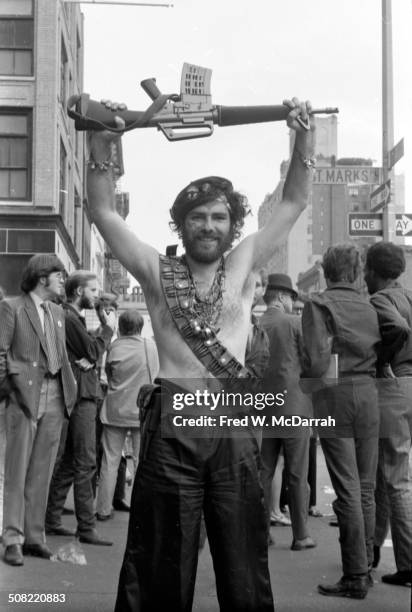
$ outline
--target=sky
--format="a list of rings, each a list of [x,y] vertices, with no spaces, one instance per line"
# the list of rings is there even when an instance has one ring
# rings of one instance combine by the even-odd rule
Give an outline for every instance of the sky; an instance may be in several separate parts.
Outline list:
[[[213,69],[211,89],[213,104],[233,105],[280,104],[283,99],[294,96],[311,100],[316,107],[338,106],[338,156],[373,158],[377,166],[381,164],[381,0],[295,0],[289,3],[282,0],[173,0],[173,8],[126,6],[81,5],[85,18],[85,76],[84,91],[97,101],[103,98],[126,103],[131,110],[144,110],[151,102],[140,86],[140,80],[154,76],[162,93],[179,93],[181,67],[185,61]],[[162,251],[177,240],[168,228],[170,206],[178,192],[193,179],[216,174],[230,179],[238,190],[247,195],[254,214],[247,224],[246,233],[257,229],[257,211],[265,196],[274,190],[280,178],[279,164],[288,157],[288,129],[284,121],[266,124],[218,128],[210,138],[171,143],[157,129],[141,129],[128,132],[123,139],[125,174],[121,181],[121,189],[130,193],[129,224],[141,238]],[[394,143],[404,136],[406,155],[396,166],[397,173],[405,171],[412,161],[411,151],[412,81],[410,72],[412,11],[412,0],[393,0],[394,105],[395,109]],[[410,176],[406,172],[407,210],[412,213],[412,189]]]

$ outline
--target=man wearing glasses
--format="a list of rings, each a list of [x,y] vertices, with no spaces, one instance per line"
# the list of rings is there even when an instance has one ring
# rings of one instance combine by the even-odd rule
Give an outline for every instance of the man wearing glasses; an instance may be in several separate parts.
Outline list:
[[[9,398],[6,414],[6,437],[7,441],[5,463],[3,533],[4,561],[12,566],[20,566],[24,564],[23,554],[49,559],[52,554],[45,542],[44,523],[49,486],[57,453],[65,411],[69,414],[75,402],[77,390],[66,350],[64,316],[62,308],[52,302],[61,299],[64,293],[64,266],[57,256],[50,254],[37,254],[30,259],[24,272],[21,285],[22,295],[16,298],[2,300],[0,304],[0,392]]]

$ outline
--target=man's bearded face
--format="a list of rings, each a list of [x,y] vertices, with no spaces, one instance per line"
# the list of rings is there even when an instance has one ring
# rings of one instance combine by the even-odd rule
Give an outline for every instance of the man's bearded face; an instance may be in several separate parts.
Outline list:
[[[221,201],[217,200],[212,201],[194,208],[186,215],[182,230],[182,238],[183,244],[188,255],[193,259],[201,263],[210,263],[216,261],[231,247],[234,237],[234,233],[227,205]]]

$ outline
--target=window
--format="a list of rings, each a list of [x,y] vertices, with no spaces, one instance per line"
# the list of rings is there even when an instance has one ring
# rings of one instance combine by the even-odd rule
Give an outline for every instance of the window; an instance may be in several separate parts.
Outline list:
[[[77,252],[80,257],[81,251],[81,230],[82,216],[81,199],[79,193],[75,187],[74,198],[74,245]]]
[[[82,247],[82,267],[85,269],[90,269],[91,262],[90,261],[90,255],[91,255],[90,251],[91,231],[91,225],[84,207],[83,208],[83,224],[82,231],[83,229],[82,242],[83,242]]]
[[[8,253],[54,253],[55,247],[55,234],[53,230],[39,230],[37,231],[20,229],[16,230],[8,229]]]
[[[63,222],[65,223],[66,208],[67,194],[68,194],[67,189],[67,155],[65,147],[63,142],[60,138],[60,158],[59,181],[59,211],[61,215]]]
[[[63,38],[61,40],[61,48],[60,71],[60,102],[65,103],[67,95],[67,88],[68,66],[68,58],[65,45]]]
[[[2,109],[0,112],[0,199],[28,200],[31,196],[31,111],[8,111]]]
[[[19,0],[18,2],[11,0],[0,0],[0,74],[9,76],[29,76],[33,75],[33,49],[34,27],[32,11],[32,0]]]
[[[82,73],[82,60],[83,62],[82,52],[81,37],[79,32],[77,29],[76,34],[76,63],[77,77],[77,81],[80,82],[81,81]]]

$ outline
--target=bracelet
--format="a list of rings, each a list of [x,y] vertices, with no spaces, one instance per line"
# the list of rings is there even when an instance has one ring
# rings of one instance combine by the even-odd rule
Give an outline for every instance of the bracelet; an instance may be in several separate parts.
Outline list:
[[[111,169],[119,169],[119,166],[113,162],[110,158],[108,160],[104,161],[97,161],[91,158],[87,161],[87,166],[92,170],[99,170],[103,172],[105,171],[109,171]]]
[[[308,170],[313,169],[316,167],[316,159],[313,157],[306,157],[298,150],[296,150],[300,160],[302,163]]]

